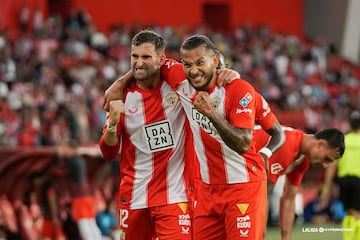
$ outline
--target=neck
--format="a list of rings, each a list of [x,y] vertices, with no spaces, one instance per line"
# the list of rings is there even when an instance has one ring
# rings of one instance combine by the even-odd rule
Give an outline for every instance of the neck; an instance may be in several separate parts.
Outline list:
[[[213,90],[214,88],[215,86],[216,88],[217,82],[217,76],[216,72],[215,72],[212,79],[211,80],[208,84],[206,90],[204,91],[208,91],[208,92]]]
[[[146,79],[140,80],[136,80],[136,85],[140,88],[145,90],[149,90],[154,88],[159,85],[159,84],[161,81],[160,75],[158,74],[156,74]]]
[[[304,155],[308,154],[311,148],[315,143],[316,140],[314,135],[312,134],[305,134],[301,144],[300,151],[301,154],[306,154]]]

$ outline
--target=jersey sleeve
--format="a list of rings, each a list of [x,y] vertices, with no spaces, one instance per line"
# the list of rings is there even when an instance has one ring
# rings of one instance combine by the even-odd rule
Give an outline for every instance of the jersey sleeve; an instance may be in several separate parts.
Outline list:
[[[256,105],[255,96],[255,91],[253,87],[247,82],[241,79],[237,79],[233,81],[228,85],[226,85],[226,89],[229,93],[227,99],[229,102],[229,109],[227,109],[229,116],[229,123],[234,126],[240,128],[253,129],[255,122]]]
[[[288,174],[286,176],[290,183],[298,187],[299,187],[302,181],[304,175],[309,167],[309,159],[305,159],[305,161],[300,165],[295,167],[295,169]]]
[[[182,64],[178,62],[173,59],[167,58],[164,64],[162,65],[161,70],[161,75],[164,80],[174,89],[178,89],[177,88],[180,82],[184,81],[186,78],[184,70]]]
[[[270,136],[262,127],[258,127],[256,126],[253,132],[253,136],[255,144],[256,151],[258,151],[265,146],[266,146],[270,138]]]
[[[277,122],[277,118],[273,112],[272,111],[267,101],[262,97],[260,93],[256,92],[255,94],[256,102],[256,114],[255,118],[256,124],[260,125],[264,130],[268,130],[269,129]]]
[[[102,134],[99,141],[99,147],[103,156],[104,160],[109,161],[109,162],[114,160],[119,152],[120,146],[120,139],[117,144],[113,146],[109,146],[109,145],[105,143],[104,138],[105,133],[107,129],[107,124],[105,124],[104,128],[103,126]],[[119,123],[117,126],[117,133],[119,140],[120,138],[119,133],[121,132],[120,125]]]

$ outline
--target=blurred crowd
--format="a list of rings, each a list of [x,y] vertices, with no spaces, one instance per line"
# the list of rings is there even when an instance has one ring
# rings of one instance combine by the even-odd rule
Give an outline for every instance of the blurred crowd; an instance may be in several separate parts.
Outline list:
[[[351,110],[360,108],[360,76],[358,67],[339,60],[336,46],[330,42],[323,39],[307,40],[274,32],[266,26],[250,27],[245,25],[239,26],[228,33],[218,32],[205,25],[190,29],[184,26],[178,27],[170,27],[113,24],[108,33],[99,31],[88,13],[83,10],[73,11],[68,19],[64,19],[59,16],[49,16],[45,18],[39,10],[28,11],[19,15],[19,32],[16,37],[12,37],[8,29],[0,29],[0,146],[31,146],[54,145],[68,139],[78,139],[80,144],[94,143],[98,141],[105,118],[105,114],[102,105],[104,91],[111,83],[129,69],[129,47],[131,38],[138,30],[150,27],[164,36],[168,43],[167,56],[179,60],[178,50],[183,39],[192,33],[200,33],[209,36],[223,54],[227,66],[238,71],[242,77],[252,83],[259,92],[270,102],[275,113],[296,111],[304,113],[306,131],[314,132],[326,127],[336,127],[344,131],[349,130],[348,117]]]

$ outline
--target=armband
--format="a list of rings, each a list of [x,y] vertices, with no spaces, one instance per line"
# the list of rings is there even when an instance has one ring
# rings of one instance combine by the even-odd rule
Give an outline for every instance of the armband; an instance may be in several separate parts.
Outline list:
[[[116,132],[117,129],[117,125],[111,126],[108,125],[107,127],[107,131],[110,132]]]
[[[272,156],[272,152],[269,148],[265,147],[264,147],[258,151],[260,152],[258,153],[261,153],[265,155],[265,157],[266,155],[268,159]]]

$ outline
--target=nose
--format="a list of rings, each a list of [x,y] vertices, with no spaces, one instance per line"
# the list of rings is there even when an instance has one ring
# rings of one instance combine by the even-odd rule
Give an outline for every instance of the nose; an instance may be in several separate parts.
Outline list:
[[[198,72],[198,68],[196,66],[192,66],[189,70],[190,75],[193,76],[197,74]]]
[[[144,64],[144,62],[142,58],[139,58],[135,60],[135,66],[139,68],[143,66]]]
[[[327,168],[329,165],[329,163],[325,163],[327,162],[323,163],[322,164],[323,168]]]

